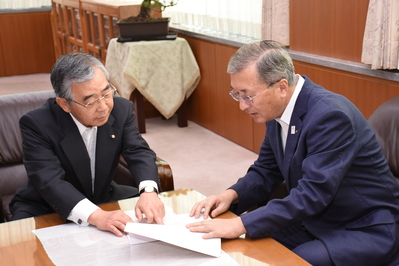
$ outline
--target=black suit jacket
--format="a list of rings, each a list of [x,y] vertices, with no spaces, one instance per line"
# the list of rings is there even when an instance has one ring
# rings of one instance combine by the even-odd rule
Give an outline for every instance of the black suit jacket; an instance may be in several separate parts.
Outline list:
[[[24,163],[28,176],[28,184],[17,191],[16,195],[10,204],[11,214],[21,211],[29,212],[34,216],[50,213],[56,211],[65,220],[75,205],[83,199],[87,198],[94,203],[98,204],[106,202],[113,190],[111,183],[121,154],[129,165],[129,170],[136,179],[136,184],[144,180],[153,180],[158,183],[158,176],[155,161],[156,155],[141,136],[138,131],[134,117],[133,106],[131,102],[123,98],[114,97],[114,107],[106,124],[97,128],[97,137],[94,194],[92,192],[92,186],[89,155],[79,131],[70,114],[65,112],[59,107],[54,98],[50,98],[43,106],[28,113],[20,119],[20,124],[23,141]],[[113,195],[113,199],[119,195]]]

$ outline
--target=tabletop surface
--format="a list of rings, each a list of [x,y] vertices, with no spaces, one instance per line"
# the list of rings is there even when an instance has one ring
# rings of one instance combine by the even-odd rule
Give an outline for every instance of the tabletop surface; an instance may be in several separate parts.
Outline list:
[[[0,224],[0,265],[54,265],[47,255],[40,241],[32,231],[36,229],[45,228],[50,226],[59,225],[64,223],[57,214],[52,214],[39,217],[31,218],[10,222]],[[295,254],[283,246],[272,238],[266,238],[253,240],[248,238],[239,238],[230,240],[222,239],[222,249],[233,258],[241,265],[310,265]],[[179,190],[166,192],[161,193],[161,199],[165,205],[171,207],[176,214],[183,214],[189,212],[194,203],[205,198],[201,193],[191,189],[183,189]],[[101,205],[102,209],[107,210],[113,210],[120,209],[124,211],[133,210],[138,198],[133,198],[112,203]],[[228,212],[217,217],[217,218],[226,219],[235,217],[234,213]]]

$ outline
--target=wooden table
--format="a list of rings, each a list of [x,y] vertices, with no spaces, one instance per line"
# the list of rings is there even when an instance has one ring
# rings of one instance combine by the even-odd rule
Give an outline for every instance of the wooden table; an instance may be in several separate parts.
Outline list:
[[[178,117],[178,126],[183,127],[187,126],[187,115],[185,109],[185,104],[186,100],[192,93],[196,87],[200,79],[200,71],[193,53],[188,43],[185,39],[179,37],[173,40],[144,41],[119,43],[115,38],[110,41],[108,48],[106,60],[106,67],[110,74],[110,80],[116,87],[120,96],[134,101],[136,110],[136,118],[138,125],[139,133],[145,133],[145,121],[143,97],[155,107],[160,112],[162,116],[168,119],[177,113]]]
[[[62,224],[64,223],[57,214],[52,214],[39,217],[31,218],[0,224],[0,265],[38,265],[42,266],[47,265],[54,265],[47,255],[40,241],[31,230]],[[230,240],[222,240],[222,249],[237,261],[241,265],[285,265],[289,266],[296,265],[310,265],[295,254],[271,238],[267,238],[254,240],[247,238],[241,238]],[[206,197],[194,190],[188,189],[174,191],[161,193],[161,199],[165,205],[172,207],[175,213],[179,214],[188,213],[194,203]],[[138,198],[134,198],[112,203],[102,205],[103,210],[111,210],[120,209],[125,211],[133,209],[136,203]],[[223,219],[235,217],[233,213],[228,212],[223,214],[218,217]]]

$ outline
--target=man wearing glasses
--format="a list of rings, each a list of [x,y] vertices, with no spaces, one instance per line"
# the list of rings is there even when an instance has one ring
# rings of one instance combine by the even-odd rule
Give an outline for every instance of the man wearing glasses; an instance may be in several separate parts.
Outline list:
[[[257,159],[243,178],[219,195],[211,196],[195,205],[190,214],[197,217],[204,211],[204,218],[217,215],[229,209],[240,216],[231,220],[217,219],[204,221],[187,225],[190,230],[196,232],[206,232],[204,238],[220,237],[225,238],[235,238],[246,233],[250,238],[272,237],[315,266],[344,265],[399,265],[399,187],[390,170],[372,129],[362,114],[350,101],[315,84],[308,77],[295,74],[293,63],[285,47],[274,41],[263,41],[244,45],[230,60],[228,69],[231,79],[231,97],[239,103],[239,107],[258,123],[266,123],[267,132]],[[267,200],[272,190],[283,183],[289,193],[285,198],[269,200],[263,207],[247,212]]]
[[[159,189],[157,167],[155,163],[156,156],[139,133],[135,122],[132,103],[120,97],[114,97],[116,89],[109,81],[109,73],[99,60],[87,54],[79,53],[72,53],[59,58],[53,68],[51,75],[51,82],[57,98],[49,98],[43,106],[24,115],[20,120],[23,141],[24,163],[29,178],[27,185],[19,189],[9,206],[14,220],[57,212],[64,221],[69,220],[81,225],[91,224],[102,230],[109,231],[120,237],[127,222],[133,222],[123,211],[104,211],[96,205],[135,196],[141,195],[135,209],[137,218],[141,221],[145,215],[148,223],[156,222],[161,225],[164,214],[164,207],[158,196]],[[126,160],[129,170],[136,179],[140,189],[119,185],[112,181],[121,154]]]

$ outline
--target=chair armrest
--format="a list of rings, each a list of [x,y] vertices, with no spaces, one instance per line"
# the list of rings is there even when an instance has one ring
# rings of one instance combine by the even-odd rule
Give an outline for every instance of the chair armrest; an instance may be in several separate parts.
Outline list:
[[[158,173],[161,189],[163,191],[169,191],[174,190],[174,183],[172,171],[170,166],[167,162],[162,159],[158,157],[156,157],[156,162],[158,169]]]
[[[5,210],[4,209],[2,197],[1,192],[0,195],[0,206],[2,206],[2,208],[0,214],[0,223],[6,222],[5,221],[4,214]]]
[[[156,164],[158,168],[158,173],[160,188],[161,191],[167,191],[174,190],[173,174],[170,166],[167,162],[156,156]],[[133,177],[127,168],[127,164],[121,155],[120,161],[115,174],[114,181],[118,183],[118,184],[131,186],[138,187]]]

